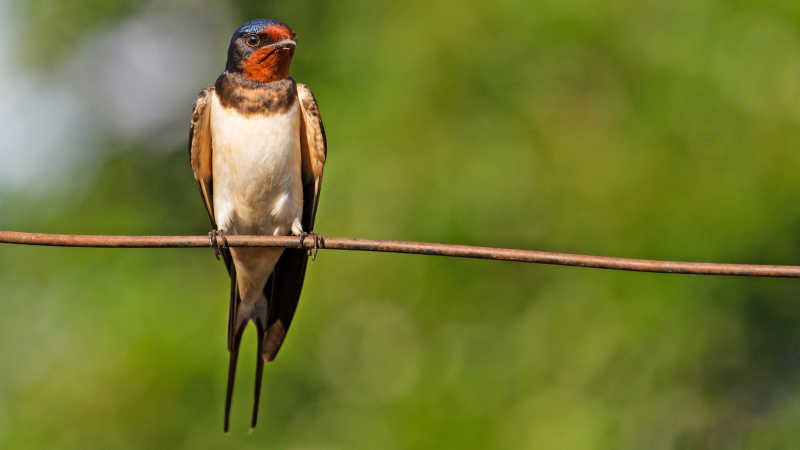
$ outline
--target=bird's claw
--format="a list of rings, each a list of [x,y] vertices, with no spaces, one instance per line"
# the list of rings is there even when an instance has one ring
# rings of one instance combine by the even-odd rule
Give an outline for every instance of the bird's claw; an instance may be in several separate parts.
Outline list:
[[[224,231],[215,229],[208,233],[210,243],[210,247],[214,250],[214,254],[217,260],[221,259],[220,258],[220,249],[230,247],[225,236]]]
[[[310,235],[313,239],[313,247],[307,249],[307,255],[312,257],[311,258],[313,262],[316,259],[320,246],[324,246],[324,238],[320,235],[314,232],[302,232],[300,236],[300,242],[303,246],[306,237]]]

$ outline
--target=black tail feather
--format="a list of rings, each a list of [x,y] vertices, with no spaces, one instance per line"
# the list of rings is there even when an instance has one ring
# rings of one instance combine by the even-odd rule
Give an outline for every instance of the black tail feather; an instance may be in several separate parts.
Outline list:
[[[263,375],[264,359],[263,355],[264,327],[258,319],[255,322],[257,330],[258,340],[255,386],[253,407],[251,424],[251,428],[255,428],[257,422],[262,381]]]
[[[231,281],[230,286],[230,294],[228,314],[227,339],[227,345],[229,352],[232,350],[234,336],[237,330],[235,330],[235,320],[237,316],[238,305],[240,301],[239,296],[237,279],[235,270],[230,270],[230,277]],[[226,262],[228,259],[226,256]]]
[[[235,273],[232,277],[231,298],[231,306],[233,310],[229,315],[229,335],[228,344],[230,355],[228,374],[228,383],[226,393],[224,428],[225,433],[229,430],[230,416],[238,355],[243,334],[249,322],[253,322],[257,330],[257,354],[254,398],[251,427],[256,427],[265,360],[263,355],[264,351],[267,316],[266,298],[260,300],[252,311],[245,315],[239,316],[240,295],[235,280]],[[266,289],[272,289],[271,277],[267,284]]]
[[[228,432],[229,428],[230,415],[235,377],[237,363],[239,350],[240,345],[244,329],[244,325],[240,329],[235,332],[231,345],[229,360],[228,377],[226,393],[225,413],[224,420],[224,432]]]
[[[296,310],[305,275],[308,259],[308,255],[305,249],[285,249],[274,270],[272,277],[273,285],[271,291],[265,290],[265,295],[270,292],[268,308],[264,356],[267,362],[274,360],[283,342]]]

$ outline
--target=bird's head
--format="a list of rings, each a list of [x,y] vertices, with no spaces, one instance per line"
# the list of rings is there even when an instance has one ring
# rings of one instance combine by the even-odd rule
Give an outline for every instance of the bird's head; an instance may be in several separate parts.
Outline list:
[[[233,35],[230,42],[226,67],[226,71],[240,74],[244,77],[259,82],[271,82],[285,79],[289,76],[289,72],[296,45],[295,34],[288,25],[275,20],[265,19],[256,19],[248,22],[237,29]]]

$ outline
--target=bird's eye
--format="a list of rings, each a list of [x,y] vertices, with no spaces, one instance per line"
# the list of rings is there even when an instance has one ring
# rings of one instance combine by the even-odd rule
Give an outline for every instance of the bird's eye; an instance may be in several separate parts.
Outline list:
[[[256,35],[250,35],[246,38],[246,42],[249,46],[253,46],[253,47],[258,45],[260,41],[260,38]]]

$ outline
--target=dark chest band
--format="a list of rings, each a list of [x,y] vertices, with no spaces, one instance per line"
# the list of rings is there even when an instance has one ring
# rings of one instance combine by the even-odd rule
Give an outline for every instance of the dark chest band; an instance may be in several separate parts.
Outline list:
[[[262,83],[247,79],[237,74],[226,71],[216,80],[215,89],[222,105],[227,108],[234,108],[244,114],[265,114],[284,113],[292,107],[297,98],[295,81],[290,77],[283,80],[267,83]]]

